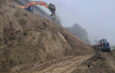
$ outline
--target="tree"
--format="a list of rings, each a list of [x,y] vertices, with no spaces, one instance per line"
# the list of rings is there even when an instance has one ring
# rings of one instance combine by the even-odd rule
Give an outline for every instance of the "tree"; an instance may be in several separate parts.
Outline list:
[[[85,42],[89,44],[88,34],[85,29],[83,29],[80,25],[76,24],[73,25],[73,26],[65,28],[74,34],[78,37]]]

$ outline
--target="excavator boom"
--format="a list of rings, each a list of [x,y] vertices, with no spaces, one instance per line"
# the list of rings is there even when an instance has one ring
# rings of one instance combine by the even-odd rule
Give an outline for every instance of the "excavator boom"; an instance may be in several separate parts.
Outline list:
[[[42,5],[47,8],[48,8],[48,6],[45,2],[41,1],[32,1],[30,2],[24,7],[27,8],[34,5]]]

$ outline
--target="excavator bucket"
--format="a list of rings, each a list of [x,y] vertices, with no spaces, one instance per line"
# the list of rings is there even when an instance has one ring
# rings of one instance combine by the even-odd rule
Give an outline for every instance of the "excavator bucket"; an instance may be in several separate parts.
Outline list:
[[[51,16],[54,16],[55,14],[56,8],[54,4],[50,3],[48,7],[48,8],[51,12]]]

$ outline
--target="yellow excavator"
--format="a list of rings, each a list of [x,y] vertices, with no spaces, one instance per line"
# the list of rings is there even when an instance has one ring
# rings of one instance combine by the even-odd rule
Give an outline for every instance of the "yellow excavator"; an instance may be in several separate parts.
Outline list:
[[[48,4],[43,1],[30,1],[29,3],[24,6],[19,6],[19,8],[29,10],[27,9],[35,5],[42,5],[47,8],[51,11],[51,16],[55,15],[56,8],[54,4],[50,3],[51,4]]]

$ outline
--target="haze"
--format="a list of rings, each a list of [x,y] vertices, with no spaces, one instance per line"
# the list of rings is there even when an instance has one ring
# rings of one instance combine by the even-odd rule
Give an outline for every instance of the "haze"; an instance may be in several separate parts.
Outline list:
[[[63,27],[64,26],[71,26],[76,23],[77,23],[87,30],[88,34],[89,34],[89,38],[93,41],[98,40],[102,38],[107,38],[108,40],[111,44],[111,45],[115,45],[115,30],[114,32],[115,26],[115,0],[43,0],[49,3],[51,2],[55,4],[57,8],[56,12],[59,16],[61,19]]]

